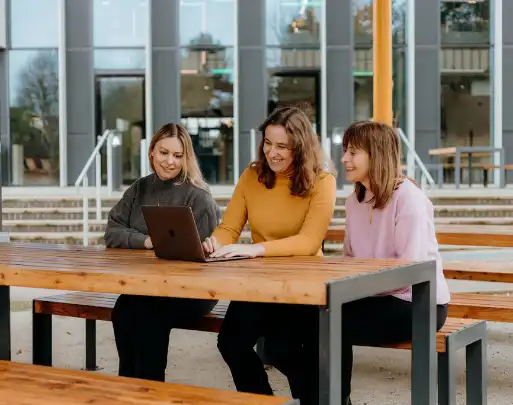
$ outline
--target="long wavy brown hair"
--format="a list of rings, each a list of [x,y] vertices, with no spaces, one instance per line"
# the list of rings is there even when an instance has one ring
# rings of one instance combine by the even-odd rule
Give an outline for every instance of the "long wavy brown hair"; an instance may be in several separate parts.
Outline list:
[[[149,147],[148,156],[151,168],[155,173],[155,168],[153,162],[152,153],[157,143],[163,139],[176,137],[182,144],[184,155],[184,162],[178,183],[188,182],[194,186],[208,191],[208,186],[204,179],[198,163],[197,157],[195,155],[191,138],[185,127],[179,124],[172,123],[168,123],[158,129],[153,136]]]
[[[373,195],[372,203],[374,208],[381,209],[385,207],[391,199],[393,193],[406,178],[402,173],[401,166],[401,156],[402,156],[400,139],[394,128],[384,123],[369,121],[360,121],[353,124],[345,130],[343,140],[343,150],[345,151],[350,147],[365,151],[369,156],[369,185],[370,191]],[[364,185],[356,181],[355,190],[359,202],[362,202],[365,197],[366,189]]]
[[[264,184],[269,189],[274,187],[276,180],[276,175],[269,166],[263,150],[264,146],[266,128],[270,125],[279,125],[284,127],[289,139],[293,156],[291,181],[290,186],[291,194],[297,196],[305,196],[311,193],[320,175],[325,172],[323,151],[319,141],[318,135],[314,131],[306,107],[301,108],[292,106],[276,108],[259,127],[262,135],[258,149],[258,159],[250,164],[257,170],[259,182]]]

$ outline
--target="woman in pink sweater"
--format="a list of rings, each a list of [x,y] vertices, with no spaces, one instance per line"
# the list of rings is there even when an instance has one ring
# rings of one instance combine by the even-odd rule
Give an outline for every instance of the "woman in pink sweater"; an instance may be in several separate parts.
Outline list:
[[[355,191],[346,199],[346,217],[344,255],[357,258],[400,258],[414,261],[437,260],[437,331],[443,326],[447,317],[447,305],[450,300],[449,288],[443,274],[441,257],[439,253],[435,230],[433,205],[424,193],[411,181],[400,173],[401,155],[400,140],[394,129],[385,124],[363,120],[352,125],[345,131],[343,142],[343,162],[346,172],[346,179],[355,184]],[[350,394],[354,345],[376,345],[408,341],[412,339],[412,287],[401,289],[351,302],[343,306],[342,327],[342,405],[351,405]],[[319,346],[313,342],[315,333],[304,333],[295,334],[294,340],[279,338],[266,340],[265,349],[271,363],[288,377],[289,385],[301,387],[301,404],[317,403],[317,375],[312,375],[312,370],[317,370],[315,351]],[[304,317],[313,319],[315,315],[307,308],[303,308]],[[305,324],[312,325],[308,319]]]

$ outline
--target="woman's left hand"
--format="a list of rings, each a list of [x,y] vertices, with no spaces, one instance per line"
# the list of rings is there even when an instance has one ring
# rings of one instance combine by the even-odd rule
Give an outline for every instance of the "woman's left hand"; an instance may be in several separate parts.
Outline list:
[[[210,257],[232,257],[241,256],[253,258],[263,256],[265,251],[263,245],[259,244],[231,244],[223,246],[219,249],[210,254]]]

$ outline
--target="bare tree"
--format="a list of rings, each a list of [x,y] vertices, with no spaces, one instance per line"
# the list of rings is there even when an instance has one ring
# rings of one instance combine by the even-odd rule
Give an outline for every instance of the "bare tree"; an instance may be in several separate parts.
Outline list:
[[[57,57],[53,51],[40,51],[28,61],[24,68],[19,73],[19,87],[17,91],[16,103],[17,109],[24,112],[17,115],[18,119],[25,122],[17,125],[21,128],[32,128],[29,134],[18,134],[28,136],[34,139],[24,139],[23,145],[34,142],[33,146],[37,146],[37,157],[48,157],[52,162],[52,166],[57,167],[59,151],[58,132],[58,108],[59,104],[58,93],[58,76]]]

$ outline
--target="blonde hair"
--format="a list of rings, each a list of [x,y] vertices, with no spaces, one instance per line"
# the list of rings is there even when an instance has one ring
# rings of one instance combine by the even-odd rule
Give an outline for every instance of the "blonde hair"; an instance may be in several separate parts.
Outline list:
[[[369,186],[370,190],[373,195],[373,208],[380,209],[384,208],[391,199],[393,193],[406,178],[402,173],[401,168],[401,146],[399,137],[394,128],[384,123],[369,121],[358,121],[345,130],[343,140],[343,150],[345,151],[350,147],[365,151],[369,156]],[[366,187],[358,181],[355,185],[355,191],[359,201],[362,202],[365,196]]]
[[[185,127],[179,124],[169,123],[164,125],[156,131],[152,139],[149,147],[148,156],[151,168],[155,173],[155,168],[153,162],[152,152],[153,152],[157,143],[163,139],[176,137],[181,142],[184,153],[184,162],[181,173],[179,174],[180,178],[179,183],[187,182],[198,188],[205,190],[210,190],[204,179],[198,163],[198,161],[193,148],[191,137]]]

